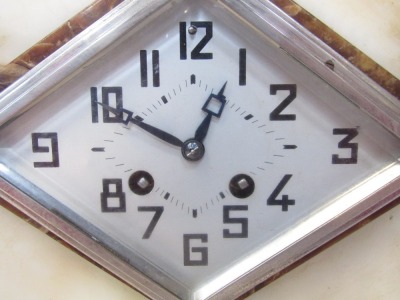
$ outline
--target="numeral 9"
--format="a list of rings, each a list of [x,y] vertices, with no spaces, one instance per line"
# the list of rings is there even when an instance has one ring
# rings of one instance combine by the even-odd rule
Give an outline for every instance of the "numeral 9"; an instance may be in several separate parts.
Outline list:
[[[59,157],[58,138],[57,133],[51,132],[47,133],[31,133],[32,145],[32,153],[52,153],[52,160],[47,162],[34,162],[34,168],[55,167],[59,167],[60,165]],[[39,139],[50,139],[50,147],[46,146],[39,146]]]

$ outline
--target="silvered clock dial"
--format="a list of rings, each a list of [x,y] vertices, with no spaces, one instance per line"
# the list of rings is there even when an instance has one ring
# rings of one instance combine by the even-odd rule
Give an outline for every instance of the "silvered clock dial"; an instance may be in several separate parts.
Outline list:
[[[205,299],[214,297],[225,299],[238,297],[395,198],[399,191],[400,172],[399,103],[298,28],[267,1],[189,1],[126,1],[50,57],[3,93],[0,99],[0,168],[2,196],[147,295],[153,298]],[[336,62],[334,71],[323,63],[328,58]]]

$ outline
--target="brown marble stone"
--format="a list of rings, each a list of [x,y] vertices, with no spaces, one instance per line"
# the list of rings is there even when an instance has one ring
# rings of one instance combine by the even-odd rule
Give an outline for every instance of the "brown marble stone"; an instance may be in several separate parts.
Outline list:
[[[1,91],[27,72],[29,69],[23,66],[13,63],[11,63],[7,65],[0,65],[0,91]]]
[[[4,66],[0,66],[0,92],[9,85],[27,72],[56,50],[62,46],[102,16],[122,2],[124,0],[98,0],[78,14],[24,53],[18,57],[9,64]],[[396,97],[400,99],[400,81],[332,30],[291,0],[269,0],[320,39],[362,71]],[[370,221],[396,205],[400,205],[400,197],[390,205],[379,211],[361,222],[351,230],[344,233],[307,256],[245,294],[238,299],[243,299],[277,278],[281,276],[303,262]],[[34,221],[4,200],[0,198],[0,205],[6,208],[53,238],[84,257],[88,260],[102,268],[101,266],[63,241],[36,222]]]
[[[68,21],[52,33],[50,34],[38,43],[11,62],[30,69],[40,62],[56,50],[62,46],[89,26],[123,1],[124,0],[96,0],[93,4],[86,8]]]
[[[32,68],[48,56],[113,8],[124,0],[98,0],[78,14],[24,53],[11,62],[11,65],[0,68],[0,91],[7,87],[11,82],[24,74],[28,68],[28,70]],[[393,95],[400,99],[400,81],[395,77],[376,63],[371,59],[301,7],[291,0],[269,0],[287,14],[345,58]]]
[[[400,99],[400,80],[395,77],[358,49],[308,12],[291,0],[269,0],[274,4],[325,43],[368,76],[393,95],[399,99]]]
[[[15,59],[8,65],[0,67],[0,92],[14,81],[20,77],[74,37],[123,1],[124,0],[98,0],[83,10],[60,27]]]

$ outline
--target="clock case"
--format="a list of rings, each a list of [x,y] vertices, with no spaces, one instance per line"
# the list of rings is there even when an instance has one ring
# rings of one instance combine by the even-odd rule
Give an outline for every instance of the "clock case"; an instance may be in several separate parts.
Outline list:
[[[99,265],[147,296],[156,299],[217,299],[238,298],[264,283],[269,281],[326,244],[382,209],[399,203],[400,187],[399,165],[392,173],[381,176],[374,181],[375,187],[365,196],[360,195],[366,191],[361,191],[359,198],[354,205],[336,207],[325,215],[326,220],[315,223],[297,233],[295,241],[288,247],[264,260],[251,270],[233,278],[218,280],[195,291],[188,290],[173,279],[166,277],[153,267],[146,276],[141,272],[148,267],[144,261],[136,260],[122,247],[52,198],[0,163],[0,196],[19,211],[46,228]],[[382,82],[378,84],[313,34],[293,19],[310,15],[300,13],[301,9],[290,1],[272,1],[243,0],[235,1],[224,0],[219,3],[226,7],[227,13],[236,14],[265,35],[270,41],[306,66],[353,102],[396,136],[400,138],[400,104],[397,98],[399,91],[399,82],[388,74],[377,76],[373,73],[368,75]],[[41,99],[41,97],[79,72],[83,65],[101,56],[108,46],[118,43],[130,31],[140,30],[140,24],[147,18],[162,14],[180,1],[153,0],[149,1],[131,1],[127,0],[113,8],[119,1],[98,1],[94,6],[103,10],[114,8],[108,13],[45,59],[3,92],[0,96],[0,126],[15,118]],[[284,12],[292,13],[294,8],[299,8],[300,12],[293,18]]]

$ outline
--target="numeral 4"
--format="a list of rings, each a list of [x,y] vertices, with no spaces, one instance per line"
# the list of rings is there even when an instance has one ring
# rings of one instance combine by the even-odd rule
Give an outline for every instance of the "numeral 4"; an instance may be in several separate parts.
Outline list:
[[[282,211],[288,211],[289,204],[290,205],[295,205],[295,200],[293,199],[289,199],[289,195],[282,195],[282,199],[277,199],[278,196],[292,177],[292,174],[286,174],[278,184],[267,200],[267,205],[279,205],[282,207]]]

